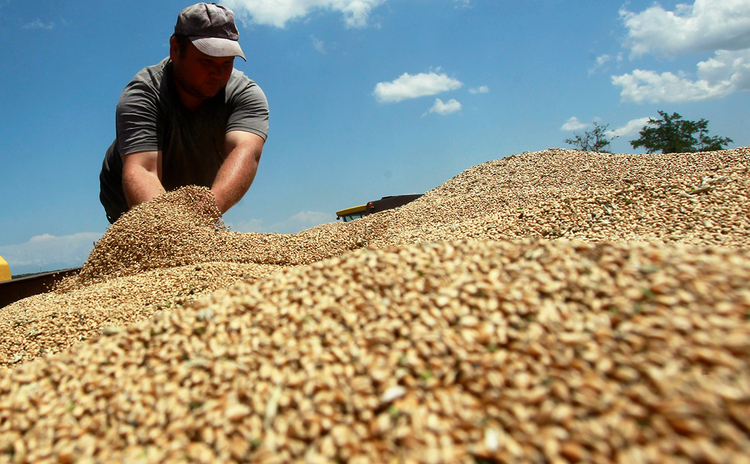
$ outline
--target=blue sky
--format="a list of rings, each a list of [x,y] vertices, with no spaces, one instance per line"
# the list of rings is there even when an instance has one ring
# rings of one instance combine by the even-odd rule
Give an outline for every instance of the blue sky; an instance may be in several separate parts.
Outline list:
[[[733,138],[730,148],[750,145],[750,0],[698,0],[693,3],[639,1],[485,0],[233,0],[222,3],[235,11],[247,60],[235,64],[264,89],[270,104],[270,133],[255,182],[244,199],[224,216],[232,231],[293,233],[335,219],[335,211],[389,195],[426,192],[472,166],[516,153],[568,146],[563,141],[594,126],[607,124],[615,138],[610,149],[617,153],[638,153],[629,145],[649,117],[658,117],[658,111],[677,112],[689,120],[708,119],[710,134]],[[0,189],[0,253],[15,274],[80,266],[108,225],[98,198],[98,176],[104,152],[114,138],[114,110],[122,89],[140,69],[168,55],[168,40],[184,1],[139,2],[116,0],[105,2],[0,0]]]

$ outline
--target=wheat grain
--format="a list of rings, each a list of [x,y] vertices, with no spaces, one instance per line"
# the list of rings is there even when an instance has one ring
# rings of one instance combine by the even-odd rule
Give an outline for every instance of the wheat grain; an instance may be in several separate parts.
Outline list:
[[[558,150],[516,155],[471,168],[408,205],[344,224],[326,224],[295,234],[238,234],[223,227],[204,190],[193,187],[171,192],[124,215],[96,245],[80,276],[63,282],[57,291],[20,301],[0,311],[2,362],[9,367],[0,378],[0,462],[334,462],[749,462],[750,436],[750,319],[750,150],[744,148],[704,154],[658,155],[610,155]]]

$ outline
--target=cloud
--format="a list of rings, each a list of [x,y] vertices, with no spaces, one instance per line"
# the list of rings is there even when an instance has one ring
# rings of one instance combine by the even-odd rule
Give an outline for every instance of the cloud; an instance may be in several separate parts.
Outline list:
[[[631,50],[631,58],[650,53],[666,56],[689,52],[724,50],[741,50],[750,48],[750,3],[746,0],[696,0],[693,5],[679,4],[675,7],[675,11],[668,11],[657,4],[639,13],[628,12],[624,7],[620,10],[620,15],[628,31],[627,45]]]
[[[42,29],[49,30],[54,29],[55,26],[53,22],[44,23],[38,18],[33,21],[29,23],[24,24],[22,27],[25,29]]]
[[[595,63],[593,67],[589,69],[588,74],[590,75],[597,71],[599,69],[612,59],[613,58],[609,55],[605,54],[595,58]]]
[[[561,128],[560,130],[565,131],[572,131],[584,129],[588,128],[590,124],[582,123],[580,122],[577,117],[571,117]]]
[[[698,62],[698,77],[713,86],[725,85],[735,90],[750,90],[750,49],[738,51],[730,51],[720,50],[716,52],[714,57],[702,62]]]
[[[333,214],[329,213],[310,211],[302,211],[283,221],[274,224],[270,227],[275,232],[287,234],[295,233],[324,223],[333,222],[335,219]]]
[[[652,103],[694,101],[698,101],[725,97],[735,91],[750,90],[750,50],[734,51],[718,50],[713,58],[706,61],[699,62],[697,66],[697,79],[693,80],[681,74],[677,75],[670,72],[658,73],[651,71],[637,69],[629,73],[619,76],[612,76],[612,84],[622,87],[621,96],[622,101],[641,103],[648,102]]]
[[[347,27],[362,28],[367,26],[370,12],[376,7],[385,2],[385,0],[226,0],[224,4],[235,11],[237,17],[252,24],[268,25],[280,28],[284,28],[288,22],[301,19],[317,11],[330,10],[342,13]]]
[[[83,232],[70,235],[58,237],[47,234],[33,237],[28,242],[21,244],[0,246],[0,254],[9,264],[13,275],[62,269],[81,266],[86,260],[95,242],[101,238],[102,233]]]
[[[746,0],[696,0],[692,5],[678,4],[672,12],[657,4],[639,13],[628,12],[623,6],[619,13],[628,31],[626,47],[630,48],[631,59],[647,54],[662,56],[674,56],[680,54],[713,51],[715,56],[697,64],[694,75],[683,72],[659,72],[639,69],[611,78],[614,85],[621,87],[621,100],[626,102],[653,103],[699,101],[725,97],[737,91],[750,90],[750,3]]]
[[[613,130],[609,130],[605,131],[605,134],[608,138],[612,139],[616,137],[624,137],[628,136],[637,135],[647,124],[651,118],[649,117],[642,118],[636,119],[630,121],[625,125]]]
[[[489,92],[489,88],[486,86],[479,86],[481,87],[469,89],[469,92],[473,94],[483,93],[487,93]]]
[[[323,54],[327,54],[323,41],[314,37],[315,36],[311,36],[314,48],[319,52]]]
[[[261,233],[267,232],[267,229],[264,227],[262,219],[251,219],[246,221],[240,222],[225,222],[225,225],[231,230],[235,232],[246,233],[254,232]]]
[[[438,74],[432,72],[413,75],[405,73],[395,80],[391,82],[381,82],[376,85],[373,93],[379,102],[398,102],[407,99],[438,94],[439,93],[460,88],[463,84],[459,81],[451,78],[444,74]]]
[[[456,99],[452,99],[445,103],[441,99],[437,98],[434,104],[430,109],[425,115],[432,113],[436,113],[443,116],[451,114],[461,110],[461,105]]]
[[[335,221],[334,214],[330,213],[311,211],[304,211],[298,213],[290,218],[275,225],[278,228],[279,232],[285,231],[281,233],[293,233],[313,227],[322,224]]]
[[[245,233],[253,232],[258,233],[271,233],[275,232],[283,234],[291,234],[299,232],[321,224],[333,222],[336,216],[329,213],[310,211],[302,211],[287,219],[267,226],[259,219],[237,224],[228,224],[233,231]]]

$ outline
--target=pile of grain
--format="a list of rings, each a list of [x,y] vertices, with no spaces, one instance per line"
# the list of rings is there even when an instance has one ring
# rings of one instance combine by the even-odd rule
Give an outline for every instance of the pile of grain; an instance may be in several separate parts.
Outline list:
[[[469,169],[407,206],[344,224],[326,224],[292,235],[234,233],[224,228],[202,189],[189,188],[167,194],[126,214],[96,246],[79,277],[65,282],[58,292],[27,299],[0,310],[0,362],[12,366],[0,383],[0,461],[192,461],[429,462],[667,462],[750,462],[750,251],[750,150],[745,148],[705,154],[657,155],[608,155],[559,150],[516,155]],[[67,351],[29,363],[24,361],[71,346]],[[234,288],[203,295],[245,280]],[[39,344],[47,336],[56,346]]]
[[[477,458],[506,462],[665,462],[668,455],[695,462],[746,462],[750,452],[750,378],[748,362],[750,351],[750,253],[725,250],[706,252],[683,246],[585,244],[528,240],[520,242],[445,242],[383,250],[362,250],[217,293],[193,305],[120,330],[109,330],[108,336],[6,373],[0,382],[0,447],[19,462],[80,461],[89,456],[100,462],[218,462],[241,461],[276,462],[474,462]]]
[[[750,244],[750,201],[750,148],[706,153],[619,155],[561,150],[515,155],[473,167],[405,206],[347,224],[330,223],[295,234],[238,234],[225,229],[205,188],[188,187],[164,195],[124,215],[97,244],[79,276],[69,283],[73,288],[111,278],[135,274],[145,270],[205,262],[226,262],[286,265],[308,264],[369,245],[377,248],[442,240],[502,240],[532,237],[581,239],[586,241],[641,240],[747,248]]]
[[[121,217],[96,244],[79,274],[61,284],[57,290],[62,292],[121,277],[137,274],[147,270],[168,268],[198,263],[213,262],[267,264],[289,266],[314,262],[349,251],[362,245],[360,224],[336,228],[333,234],[323,228],[312,229],[291,235],[269,234],[243,234],[230,231],[224,226],[209,190],[204,187],[189,186],[162,195],[146,204],[139,205]]]
[[[270,265],[220,263],[203,263],[146,271],[139,274],[84,286],[78,283],[74,290],[69,281],[65,292],[51,292],[30,297],[0,309],[0,366],[12,367],[44,355],[59,353],[84,340],[101,335],[104,328],[112,326],[125,326],[148,319],[158,310],[171,310],[222,288],[228,288],[240,281],[250,282],[279,271],[282,267]]]
[[[715,245],[746,249],[750,247],[750,148],[708,153],[621,155],[559,150],[514,155],[471,168],[426,194],[418,200],[395,211],[386,212],[387,218],[365,217],[390,233],[375,238],[375,245],[417,243],[427,240],[504,240],[528,237],[565,238],[599,242],[609,240],[644,240],[654,242],[679,242],[700,245]]]

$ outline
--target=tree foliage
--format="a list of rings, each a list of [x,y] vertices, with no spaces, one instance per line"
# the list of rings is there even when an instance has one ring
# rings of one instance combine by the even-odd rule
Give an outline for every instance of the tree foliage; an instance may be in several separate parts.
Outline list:
[[[594,121],[594,130],[586,131],[582,134],[574,133],[574,139],[565,139],[565,143],[575,146],[582,151],[587,151],[609,153],[610,142],[618,137],[607,138],[606,131],[609,125],[600,125]]]
[[[709,121],[702,119],[695,121],[683,120],[679,113],[674,113],[670,116],[665,112],[659,111],[661,119],[650,118],[646,126],[639,132],[640,138],[630,142],[633,148],[644,147],[648,153],[653,153],[659,150],[663,153],[690,153],[702,151],[715,151],[724,149],[725,145],[734,142],[730,138],[714,136],[709,138],[707,126]]]

